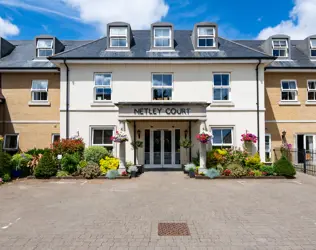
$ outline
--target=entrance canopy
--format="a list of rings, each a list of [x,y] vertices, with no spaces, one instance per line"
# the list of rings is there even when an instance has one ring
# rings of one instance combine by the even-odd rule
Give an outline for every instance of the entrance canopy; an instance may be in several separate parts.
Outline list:
[[[206,102],[169,102],[163,101],[165,102],[120,102],[115,104],[119,107],[119,119],[122,120],[197,120],[206,121],[206,108],[211,104]]]

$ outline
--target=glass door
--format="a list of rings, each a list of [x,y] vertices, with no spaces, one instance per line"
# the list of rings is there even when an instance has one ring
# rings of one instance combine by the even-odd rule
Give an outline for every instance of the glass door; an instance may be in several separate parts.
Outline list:
[[[304,135],[304,145],[306,152],[306,160],[309,161],[314,161],[313,157],[315,152],[315,135]]]
[[[162,163],[161,159],[162,153],[162,135],[161,130],[155,130],[157,131],[153,131],[153,164],[156,165],[161,165]]]
[[[164,154],[163,161],[163,167],[168,167],[165,165],[171,165],[172,163],[172,145],[173,147],[172,138],[172,131],[168,130],[164,130],[163,133],[163,139],[164,143],[163,148],[163,156]]]

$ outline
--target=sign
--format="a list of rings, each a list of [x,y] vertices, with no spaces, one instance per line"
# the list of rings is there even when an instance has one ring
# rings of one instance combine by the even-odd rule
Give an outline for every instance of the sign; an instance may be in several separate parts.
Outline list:
[[[190,115],[191,111],[191,109],[189,108],[134,108],[134,114],[137,115],[142,115],[146,116],[151,115],[158,115],[156,116],[163,115]]]

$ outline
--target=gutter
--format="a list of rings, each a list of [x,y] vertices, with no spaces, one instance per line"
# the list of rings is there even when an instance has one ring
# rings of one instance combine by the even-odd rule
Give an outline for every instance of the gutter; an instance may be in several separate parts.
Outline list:
[[[69,139],[69,68],[66,62],[66,59],[64,59],[64,63],[66,67],[67,71],[66,69],[66,139]]]
[[[259,109],[260,111],[259,94],[259,67],[261,63],[261,59],[259,59],[259,61],[256,67],[256,86],[257,102],[257,134],[258,142],[257,151],[260,155],[260,116]]]

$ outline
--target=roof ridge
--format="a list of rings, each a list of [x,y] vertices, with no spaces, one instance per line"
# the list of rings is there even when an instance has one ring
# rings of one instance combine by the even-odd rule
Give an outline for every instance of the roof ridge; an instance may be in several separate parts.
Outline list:
[[[247,46],[236,42],[235,41],[226,39],[227,38],[219,37],[225,40],[233,43],[246,48],[262,54],[266,56],[268,56],[272,57],[272,56],[264,52],[262,52],[253,48]]]
[[[101,41],[99,40],[103,39],[107,37],[102,37],[100,38],[92,41],[81,45],[73,48],[72,49],[61,52],[47,58],[49,59],[54,58],[56,56],[58,56],[72,51],[85,46],[88,45],[89,45],[96,42]]]

